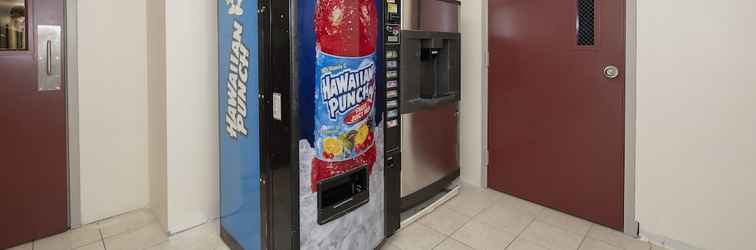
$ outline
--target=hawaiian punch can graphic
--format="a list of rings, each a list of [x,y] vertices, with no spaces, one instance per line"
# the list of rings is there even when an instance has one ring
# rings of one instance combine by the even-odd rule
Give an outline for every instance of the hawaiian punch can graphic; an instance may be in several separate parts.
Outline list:
[[[377,12],[374,0],[317,0],[315,17],[316,53],[315,116],[315,129],[314,134],[316,155],[312,163],[312,192],[317,191],[317,186],[320,181],[349,171],[357,167],[368,166],[370,173],[376,160],[376,150],[374,138],[375,123],[374,119],[376,86],[376,70]]]

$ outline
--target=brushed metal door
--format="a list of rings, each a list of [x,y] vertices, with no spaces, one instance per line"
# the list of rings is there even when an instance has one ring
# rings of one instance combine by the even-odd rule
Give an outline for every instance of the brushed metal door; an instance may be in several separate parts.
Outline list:
[[[457,103],[453,103],[435,107],[430,109],[402,115],[402,160],[401,183],[401,196],[406,197],[435,182],[440,180],[459,169],[458,144],[458,128]]]

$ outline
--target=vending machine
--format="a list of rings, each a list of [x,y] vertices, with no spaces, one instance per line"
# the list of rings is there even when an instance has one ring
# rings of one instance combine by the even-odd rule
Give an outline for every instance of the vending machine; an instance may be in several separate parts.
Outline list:
[[[398,97],[397,75],[388,75],[387,67],[398,68],[397,60],[387,64],[385,46],[398,43],[399,0],[219,0],[219,101],[221,201],[221,237],[233,249],[315,249],[372,250],[380,246],[386,237],[398,229],[399,211],[399,179],[388,176],[384,160],[386,141],[400,142],[399,133],[387,133],[387,111],[398,117],[398,100],[390,108],[386,106],[388,79],[393,79],[390,100]],[[386,23],[387,13],[391,13],[392,21]],[[389,127],[397,127],[396,120]]]

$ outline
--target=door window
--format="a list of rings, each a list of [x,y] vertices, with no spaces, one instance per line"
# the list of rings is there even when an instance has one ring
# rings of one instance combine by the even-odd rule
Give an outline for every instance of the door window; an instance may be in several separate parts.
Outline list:
[[[0,0],[0,51],[13,50],[27,50],[28,42],[27,12],[25,0]]]
[[[591,46],[595,45],[595,36],[594,31],[595,27],[594,23],[595,19],[595,4],[594,0],[577,0],[577,19],[576,17],[577,24],[577,42],[578,46]]]

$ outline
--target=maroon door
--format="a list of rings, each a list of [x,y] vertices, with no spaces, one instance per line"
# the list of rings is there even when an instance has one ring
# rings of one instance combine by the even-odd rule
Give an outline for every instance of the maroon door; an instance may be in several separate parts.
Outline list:
[[[66,105],[64,85],[55,85],[56,77],[63,79],[62,52],[64,38],[54,40],[55,26],[63,26],[64,16],[64,0],[0,0],[0,216],[0,250],[9,247],[64,231],[68,228],[67,181]],[[38,82],[39,74],[43,74],[48,81]],[[38,40],[42,40],[42,49],[38,49]],[[47,54],[51,55],[48,68]],[[44,65],[39,69],[38,62]]]
[[[541,0],[489,0],[489,47],[490,51],[489,86],[489,145],[490,163],[488,173],[488,183],[491,188],[563,211],[618,230],[623,230],[624,164],[624,110],[625,14],[625,0],[567,0],[563,1]],[[606,66],[617,66],[614,71]]]

